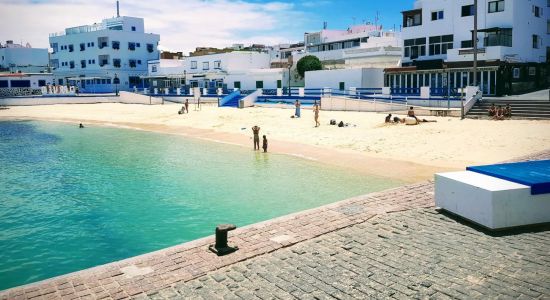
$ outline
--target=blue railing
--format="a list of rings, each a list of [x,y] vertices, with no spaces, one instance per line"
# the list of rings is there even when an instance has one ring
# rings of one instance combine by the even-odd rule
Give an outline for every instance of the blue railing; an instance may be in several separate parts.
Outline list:
[[[420,95],[420,88],[391,88],[391,94],[402,95]]]

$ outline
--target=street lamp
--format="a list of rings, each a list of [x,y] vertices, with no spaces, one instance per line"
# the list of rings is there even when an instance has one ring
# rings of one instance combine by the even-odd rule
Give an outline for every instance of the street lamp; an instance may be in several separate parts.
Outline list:
[[[290,98],[291,94],[291,68],[293,64],[292,61],[291,62],[289,58],[288,75],[288,95]]]
[[[114,77],[113,82],[115,85],[115,92],[116,96],[119,96],[118,87],[118,85],[120,81],[116,73],[115,73]]]

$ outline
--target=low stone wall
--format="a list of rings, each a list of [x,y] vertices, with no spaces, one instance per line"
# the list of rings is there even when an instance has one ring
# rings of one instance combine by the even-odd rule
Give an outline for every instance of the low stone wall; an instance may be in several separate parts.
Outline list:
[[[3,97],[13,97],[24,96],[41,95],[42,93],[41,89],[29,88],[0,88],[0,98]]]

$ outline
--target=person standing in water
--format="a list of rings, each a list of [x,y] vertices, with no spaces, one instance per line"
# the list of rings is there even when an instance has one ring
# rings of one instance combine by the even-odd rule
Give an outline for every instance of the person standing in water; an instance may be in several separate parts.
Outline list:
[[[263,134],[263,140],[262,147],[264,151],[264,153],[267,152],[268,145],[268,141],[265,134],[264,136]]]
[[[296,100],[295,105],[295,114],[296,118],[300,118],[300,110],[301,104],[299,100]]]
[[[254,146],[254,150],[258,150],[260,149],[259,142],[259,135],[260,127],[256,126],[254,126],[253,128],[252,126],[253,136]]]
[[[316,124],[315,127],[319,127],[320,126],[319,117],[319,113],[320,109],[318,104],[316,102],[313,108],[314,114],[314,119]]]

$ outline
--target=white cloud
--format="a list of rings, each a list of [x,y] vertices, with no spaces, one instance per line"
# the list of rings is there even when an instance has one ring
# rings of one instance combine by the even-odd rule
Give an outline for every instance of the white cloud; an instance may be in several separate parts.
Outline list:
[[[253,3],[240,0],[197,0],[175,1],[165,0],[141,1],[121,1],[121,15],[144,17],[146,32],[161,34],[161,47],[168,50],[188,52],[199,46],[225,47],[235,43],[259,43],[272,44],[282,42],[293,42],[301,40],[303,32],[299,30],[304,21],[303,14],[296,10],[293,4],[274,1],[265,3]],[[49,1],[33,0],[20,1],[0,0],[0,37],[17,41],[29,42],[35,47],[48,47],[48,34],[61,31],[68,27],[91,24],[116,15],[115,0],[97,0],[93,1],[81,0],[53,0]]]

